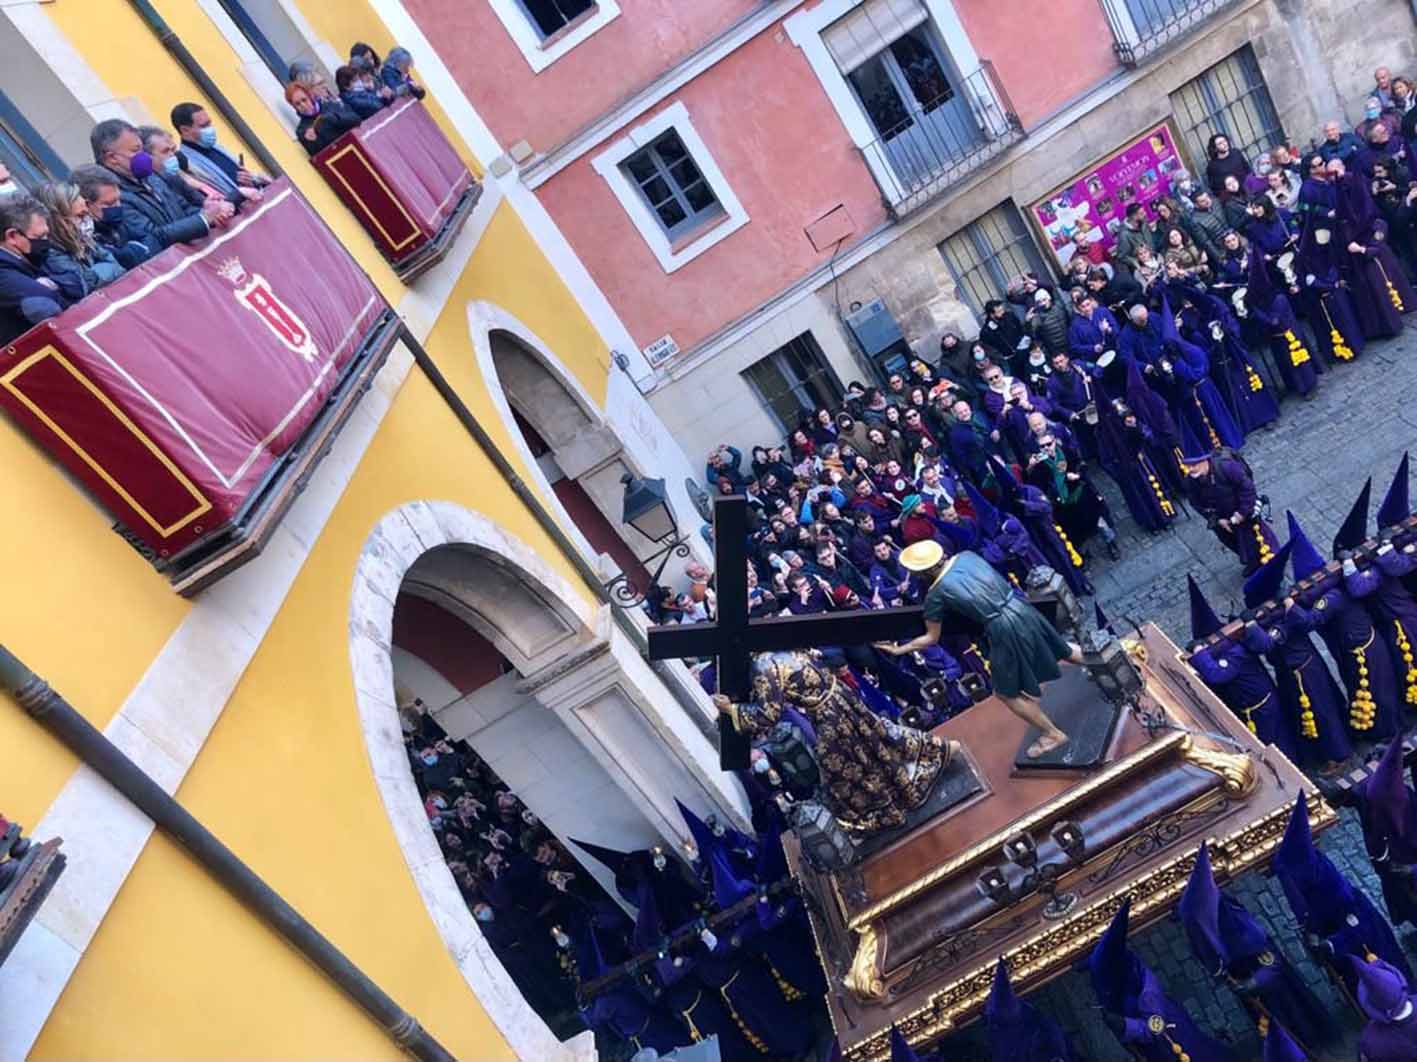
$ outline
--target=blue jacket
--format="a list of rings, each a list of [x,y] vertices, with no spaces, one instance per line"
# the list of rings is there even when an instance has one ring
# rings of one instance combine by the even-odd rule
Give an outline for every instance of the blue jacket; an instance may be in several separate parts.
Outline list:
[[[61,293],[72,302],[76,302],[100,287],[113,281],[124,273],[124,268],[106,247],[97,246],[88,261],[82,261],[56,244],[52,244],[43,267],[43,272],[57,284]]]
[[[385,101],[375,92],[360,90],[348,90],[340,94],[341,101],[363,119],[367,119],[387,105]]]
[[[62,292],[41,282],[41,274],[26,260],[5,249],[0,249],[0,344],[8,344],[35,324],[59,314],[70,302]]]
[[[394,91],[397,96],[411,96],[421,100],[427,92],[391,63],[386,62],[381,69],[380,78],[385,85]]]
[[[1346,164],[1350,163],[1355,156],[1365,148],[1363,143],[1353,132],[1342,132],[1336,144],[1325,139],[1318,147],[1318,153],[1326,161],[1330,161],[1335,157],[1340,159]]]
[[[211,229],[197,204],[188,200],[160,175],[153,174],[140,183],[127,174],[112,171],[117,181],[125,214],[125,227],[130,239],[136,239],[149,247],[153,253],[177,243],[187,243],[203,238]]]

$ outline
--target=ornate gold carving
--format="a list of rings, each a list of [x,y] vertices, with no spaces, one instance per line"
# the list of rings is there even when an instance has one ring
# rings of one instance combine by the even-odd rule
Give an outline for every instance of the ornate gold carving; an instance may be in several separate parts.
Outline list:
[[[1072,964],[1093,948],[1127,895],[1132,899],[1132,924],[1138,926],[1159,910],[1170,908],[1183,891],[1194,866],[1195,854],[1192,850],[1165,863],[1139,879],[1123,886],[1060,923],[1042,923],[1042,930],[1003,955],[1016,987],[1030,978]],[[981,1010],[992,985],[994,961],[990,960],[933,994],[922,1007],[895,1021],[912,1047],[923,1047]],[[1282,840],[1293,806],[1288,803],[1222,837],[1209,839],[1212,867],[1221,882],[1267,862]],[[888,1028],[845,1051],[846,1062],[887,1062],[890,1055]],[[1310,821],[1315,832],[1335,824],[1337,815],[1318,793],[1309,796]]]
[[[1125,776],[1182,746],[1189,736],[1179,732],[1171,732],[1164,737],[1148,744],[1082,783],[1068,790],[1023,818],[1015,821],[913,882],[853,917],[848,923],[848,928],[858,930],[969,865],[998,851],[1005,840],[1016,833],[1030,831],[1060,815],[1069,808],[1076,806]]]
[[[860,930],[857,950],[844,982],[849,991],[862,1002],[880,1001],[885,995],[885,986],[878,969],[879,943],[875,926],[869,925]]]
[[[1148,662],[1149,656],[1146,646],[1140,641],[1136,639],[1125,638],[1120,640],[1123,648],[1133,663],[1140,667]]]
[[[1237,796],[1245,796],[1252,792],[1258,781],[1258,772],[1252,756],[1245,752],[1229,753],[1198,744],[1192,736],[1187,735],[1182,746],[1182,756],[1187,762],[1222,777],[1226,793]]]

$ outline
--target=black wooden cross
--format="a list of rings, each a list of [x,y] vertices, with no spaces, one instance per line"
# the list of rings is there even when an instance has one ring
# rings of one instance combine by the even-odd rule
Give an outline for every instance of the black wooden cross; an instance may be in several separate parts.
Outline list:
[[[654,660],[716,656],[718,691],[737,703],[749,700],[751,659],[754,652],[815,648],[821,646],[849,646],[914,637],[924,632],[923,609],[919,606],[749,620],[747,576],[747,501],[742,495],[716,497],[714,512],[715,578],[717,601],[717,622],[650,627],[648,634],[648,654]],[[734,733],[730,723],[720,716],[721,758],[723,769],[739,769],[747,767],[747,741]]]

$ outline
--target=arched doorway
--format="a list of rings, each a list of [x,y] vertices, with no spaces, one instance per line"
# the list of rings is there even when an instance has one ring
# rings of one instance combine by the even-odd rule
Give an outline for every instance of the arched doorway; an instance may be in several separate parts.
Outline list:
[[[565,372],[546,346],[520,321],[488,302],[474,302],[469,309],[472,337],[485,382],[517,448],[563,518],[591,555],[605,554],[643,590],[650,578],[641,560],[660,548],[623,524],[624,475],[654,476],[653,472],[636,467],[615,430],[574,378]]]
[[[450,735],[465,731],[469,749],[484,748],[504,783],[536,792],[526,803],[553,831],[621,849],[657,842],[676,849],[686,838],[674,799],[746,825],[742,795],[717,771],[716,752],[619,630],[531,549],[482,515],[446,502],[415,502],[387,514],[368,536],[357,566],[351,599],[350,648],[361,725],[378,787],[415,884],[464,978],[519,1057],[553,1060],[594,1057],[587,1033],[562,1043],[527,1000],[476,923],[445,856],[414,778],[399,712],[400,698],[423,698]],[[587,822],[586,808],[613,807],[615,812]],[[395,644],[397,602],[406,610],[398,625],[403,646]],[[429,628],[420,634],[405,629],[416,622]],[[543,750],[553,769],[538,761]]]

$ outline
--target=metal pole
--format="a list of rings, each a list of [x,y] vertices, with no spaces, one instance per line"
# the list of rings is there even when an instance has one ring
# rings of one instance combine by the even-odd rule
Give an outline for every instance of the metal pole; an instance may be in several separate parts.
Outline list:
[[[200,90],[242,141],[249,147],[267,173],[273,177],[283,176],[285,171],[218,86],[148,0],[128,0],[135,11],[198,86]]]
[[[384,1029],[387,1035],[409,1056],[422,1062],[454,1062],[454,1056],[284,899],[59,694],[0,643],[0,691],[8,694],[47,730],[164,831],[180,843],[201,866],[268,925],[305,956]]]

